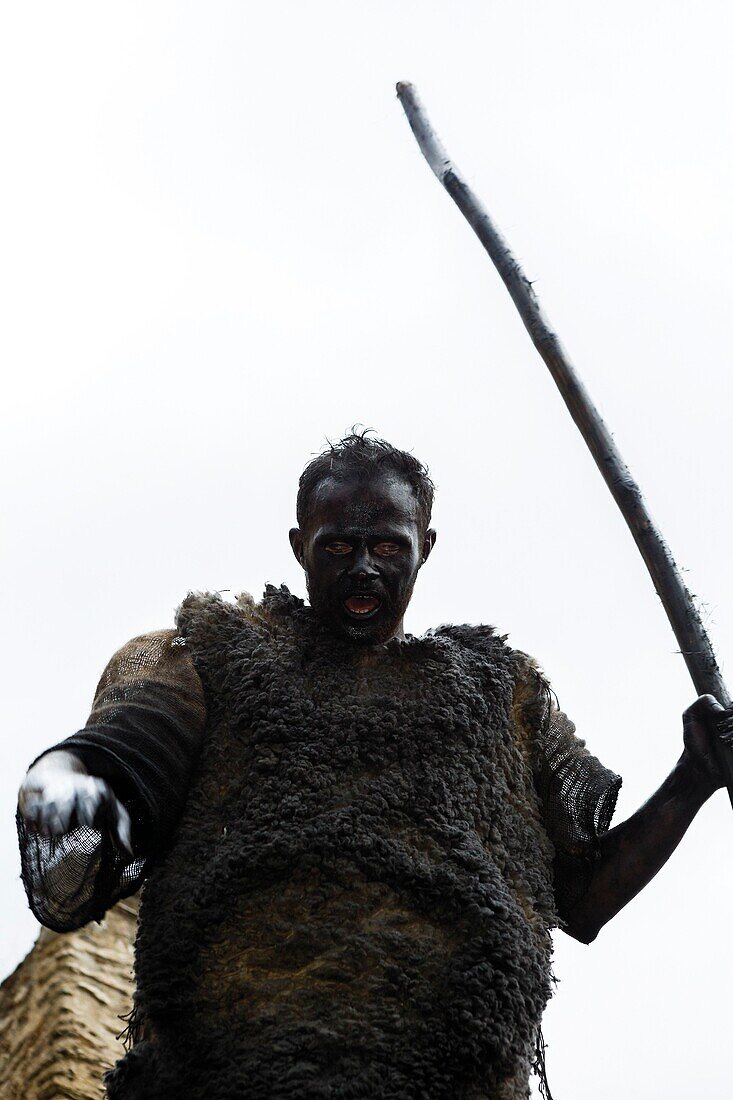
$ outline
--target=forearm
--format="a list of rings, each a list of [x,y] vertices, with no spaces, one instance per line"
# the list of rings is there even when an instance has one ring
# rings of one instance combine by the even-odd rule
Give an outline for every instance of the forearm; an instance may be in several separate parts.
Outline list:
[[[603,926],[646,886],[666,862],[681,840],[698,811],[712,792],[712,787],[685,752],[661,786],[635,814],[600,838],[600,857],[596,865],[587,891],[569,914],[563,914],[568,933],[586,943],[591,942]]]
[[[19,794],[18,826],[23,880],[31,907],[41,923],[64,932],[98,917],[113,903],[139,886],[148,864],[167,842],[180,813],[201,745],[206,718],[201,685],[186,649],[174,642],[172,630],[136,639],[117,653],[102,675],[87,726],[43,754],[30,769]]]
[[[172,644],[172,631],[137,638],[117,653],[100,681],[87,725],[57,747],[76,754],[89,773],[104,779],[131,814],[135,852],[151,857],[165,843],[179,818],[202,743],[205,721],[202,687],[186,648]]]

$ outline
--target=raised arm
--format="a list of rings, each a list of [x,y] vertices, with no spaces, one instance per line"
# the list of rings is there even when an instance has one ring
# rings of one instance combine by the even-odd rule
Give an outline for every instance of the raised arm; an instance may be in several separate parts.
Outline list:
[[[182,809],[203,738],[206,714],[201,684],[187,650],[173,630],[138,637],[119,650],[108,664],[97,687],[92,711],[86,727],[42,755],[31,767],[19,791],[18,823],[23,879],[31,908],[41,923],[58,931],[70,930],[101,916],[110,906],[139,887],[149,865],[165,847]]]
[[[602,927],[648,884],[676,848],[699,809],[715,790],[723,786],[724,782],[713,753],[713,738],[720,737],[729,743],[733,735],[733,712],[726,710],[711,696],[702,696],[683,714],[684,750],[678,762],[659,788],[635,814],[599,838],[599,857],[595,863],[588,887],[578,902],[563,915],[567,933],[586,944],[593,941]]]

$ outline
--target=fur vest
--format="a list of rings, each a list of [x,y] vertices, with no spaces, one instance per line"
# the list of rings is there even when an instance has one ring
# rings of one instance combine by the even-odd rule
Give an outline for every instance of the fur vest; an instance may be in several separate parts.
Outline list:
[[[110,1100],[353,1100],[515,1100],[526,1097],[540,1021],[550,990],[550,929],[554,920],[550,847],[534,790],[531,735],[517,718],[515,697],[524,662],[490,627],[451,626],[383,646],[362,647],[334,638],[288,590],[269,587],[260,605],[243,596],[235,606],[215,596],[190,596],[179,611],[178,627],[204,685],[208,717],[207,736],[183,816],[166,856],[153,868],[144,888],[136,953],[135,1028],[141,1037],[107,1079]]]

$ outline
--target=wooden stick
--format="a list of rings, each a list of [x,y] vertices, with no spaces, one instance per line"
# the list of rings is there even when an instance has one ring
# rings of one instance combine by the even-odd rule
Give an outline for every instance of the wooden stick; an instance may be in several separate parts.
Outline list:
[[[531,285],[488,213],[454,166],[432,128],[415,89],[410,83],[397,83],[397,94],[419,146],[430,167],[470,224],[495,266],[506,286],[537,350],[543,359],[633,535],[668,617],[698,694],[713,694],[723,706],[730,706],[731,698],[725,685],[710,641],[692,597],[684,584],[673,556],[650,515],[638,486],[621,456],[611,435],[554,331],[544,315]],[[716,749],[733,806],[733,752],[717,741]]]

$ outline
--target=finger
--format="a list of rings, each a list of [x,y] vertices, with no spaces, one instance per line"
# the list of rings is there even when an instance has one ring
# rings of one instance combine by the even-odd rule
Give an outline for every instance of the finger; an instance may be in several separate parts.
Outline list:
[[[30,807],[36,805],[40,794],[40,789],[37,785],[28,783],[24,781],[21,785],[18,792],[18,808],[22,815],[26,816]]]
[[[101,831],[110,832],[114,821],[114,804],[116,800],[111,788],[104,780],[95,779],[97,795],[93,823],[94,827]]]
[[[93,827],[95,822],[102,794],[98,786],[89,784],[78,790],[75,797],[72,815],[73,825]]]
[[[133,855],[131,843],[131,821],[127,810],[116,797],[107,783],[102,780],[98,780],[100,787],[100,797],[94,821],[95,827],[108,833],[116,845],[130,855]]]
[[[699,697],[692,705],[689,710],[696,713],[708,713],[723,714],[727,713],[726,708],[724,708],[714,696],[710,694],[706,694]]]
[[[70,826],[70,820],[73,807],[73,799],[58,796],[45,801],[41,808],[41,822],[50,835],[58,835],[68,831]]]
[[[21,789],[19,800],[23,813],[37,830],[45,835],[55,835],[68,831],[74,807],[76,788],[74,784],[62,779],[61,781],[40,785],[32,783]]]
[[[45,802],[41,810],[40,831],[45,835],[51,837],[61,836],[69,831],[70,825],[71,806],[68,802],[59,803],[55,802]]]
[[[27,825],[32,828],[37,828],[41,823],[43,801],[40,792],[36,790],[26,792],[21,789],[18,801],[18,809],[22,817]]]
[[[733,714],[726,712],[726,717],[718,721],[716,729],[721,740],[728,740],[733,734]]]
[[[733,713],[726,709],[723,714],[716,719],[716,730],[721,737],[733,732]]]
[[[115,820],[113,830],[119,847],[125,851],[132,857],[133,853],[131,838],[131,821],[129,813],[119,800],[115,799]]]

